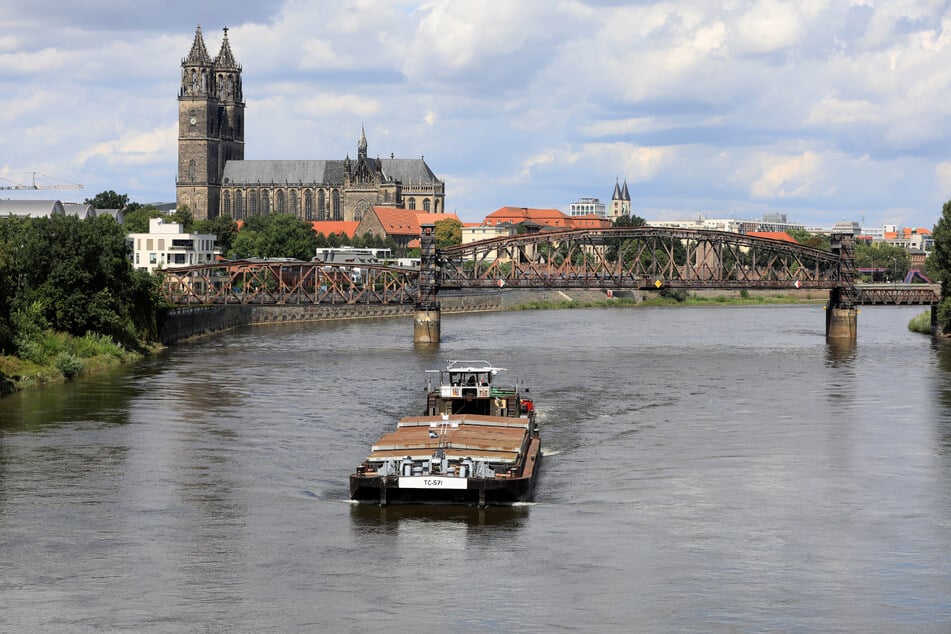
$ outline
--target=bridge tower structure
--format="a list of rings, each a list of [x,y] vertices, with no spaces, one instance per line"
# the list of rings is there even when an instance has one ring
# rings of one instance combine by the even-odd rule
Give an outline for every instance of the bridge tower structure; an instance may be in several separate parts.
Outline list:
[[[826,339],[855,342],[857,338],[857,307],[858,294],[855,284],[854,249],[854,236],[850,234],[832,234],[830,244],[830,251],[839,257],[839,285],[832,288],[826,312]]]
[[[434,223],[421,223],[420,248],[420,266],[418,282],[418,290],[414,313],[414,344],[436,344],[440,342],[441,324],[441,312],[437,297],[439,272],[435,246]]]

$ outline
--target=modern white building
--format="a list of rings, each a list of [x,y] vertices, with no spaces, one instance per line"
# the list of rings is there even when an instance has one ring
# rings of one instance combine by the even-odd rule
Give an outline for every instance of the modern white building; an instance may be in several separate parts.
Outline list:
[[[578,198],[578,201],[570,204],[569,216],[574,217],[578,217],[590,215],[596,215],[600,217],[606,217],[606,205],[597,198],[583,198]]]
[[[749,219],[721,218],[707,218],[699,214],[694,219],[672,220],[648,220],[647,225],[657,227],[720,231],[745,234],[753,232],[774,232],[787,231],[791,229],[800,230],[805,228],[803,224],[788,222],[785,214],[766,213],[761,220]]]
[[[137,269],[154,273],[158,270],[193,265],[213,263],[220,250],[216,247],[216,234],[196,234],[184,233],[182,225],[178,223],[166,223],[162,218],[150,218],[148,233],[134,233],[129,235],[132,248],[133,265]]]

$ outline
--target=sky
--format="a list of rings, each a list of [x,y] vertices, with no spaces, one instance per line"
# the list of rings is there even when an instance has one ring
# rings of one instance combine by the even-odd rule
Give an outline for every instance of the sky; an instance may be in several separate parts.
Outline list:
[[[83,190],[0,191],[0,197],[80,201],[110,189],[141,203],[173,201],[177,154],[177,99],[182,63],[200,23],[210,55],[218,54],[225,26],[232,50],[243,71],[246,159],[339,159],[356,155],[361,126],[365,127],[370,157],[423,158],[446,185],[446,209],[473,223],[502,206],[568,209],[581,196],[609,201],[617,181],[628,183],[634,213],[651,221],[702,217],[754,219],[773,212],[810,227],[829,227],[838,220],[854,220],[865,226],[933,227],[951,193],[951,0],[729,0],[720,2],[631,0],[434,0],[421,2],[374,0],[0,0],[0,180],[0,186],[30,182],[83,184]]]

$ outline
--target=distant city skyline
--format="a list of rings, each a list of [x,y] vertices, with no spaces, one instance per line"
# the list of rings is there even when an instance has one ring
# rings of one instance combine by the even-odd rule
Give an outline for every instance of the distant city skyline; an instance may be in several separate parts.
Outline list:
[[[657,220],[703,216],[758,218],[764,213],[781,213],[810,227],[842,221],[932,228],[951,193],[951,104],[951,6],[944,2],[790,2],[758,0],[725,3],[577,1],[484,3],[475,1],[308,3],[291,0],[130,3],[102,0],[94,4],[41,0],[25,4],[0,0],[0,118],[4,131],[0,178],[28,183],[33,171],[84,186],[82,190],[0,191],[2,198],[57,198],[75,203],[110,188],[142,203],[175,200],[178,66],[200,23],[213,50],[219,47],[223,26],[244,69],[247,159],[313,159],[352,153],[362,125],[372,140],[371,155],[423,156],[446,185],[446,210],[471,223],[504,206],[562,209],[584,196],[609,201],[616,181],[628,181],[633,214]]]

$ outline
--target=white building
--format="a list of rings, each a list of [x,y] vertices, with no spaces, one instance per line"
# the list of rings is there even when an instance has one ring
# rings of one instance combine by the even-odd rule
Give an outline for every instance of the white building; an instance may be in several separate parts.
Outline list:
[[[745,234],[753,232],[778,232],[792,230],[801,230],[805,228],[801,223],[788,222],[785,214],[769,213],[763,215],[762,219],[707,218],[699,214],[694,219],[670,220],[647,220],[647,226],[659,227],[720,231]]]
[[[129,235],[133,251],[132,257],[135,268],[153,273],[157,270],[193,265],[213,263],[220,250],[216,247],[216,234],[184,234],[182,225],[178,223],[166,223],[160,218],[150,218],[148,233],[134,233]]]
[[[574,217],[578,217],[590,215],[596,215],[600,217],[606,217],[606,205],[600,202],[599,198],[583,198],[578,198],[578,201],[570,204],[569,216]]]

